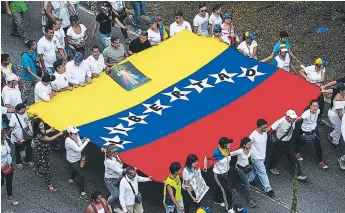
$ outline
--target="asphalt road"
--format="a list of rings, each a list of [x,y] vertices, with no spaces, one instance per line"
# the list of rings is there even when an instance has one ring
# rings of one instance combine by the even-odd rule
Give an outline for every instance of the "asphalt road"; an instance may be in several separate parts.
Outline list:
[[[16,208],[6,204],[6,194],[4,186],[1,191],[1,211],[10,210],[16,213],[69,213],[84,212],[88,202],[81,200],[77,190],[67,182],[69,175],[64,151],[58,152],[52,151],[50,160],[53,184],[59,189],[53,193],[47,189],[44,177],[37,177],[30,167],[25,167],[21,170],[15,169],[13,196],[21,203]],[[309,177],[308,183],[299,183],[298,212],[305,213],[344,213],[345,205],[344,199],[345,195],[345,173],[339,169],[335,151],[326,140],[326,133],[330,132],[331,128],[326,126],[320,129],[325,162],[331,167],[327,172],[319,168],[316,160],[315,151],[312,145],[305,146],[302,150],[304,160],[301,164],[304,174]],[[252,188],[253,197],[257,200],[258,207],[249,211],[255,213],[288,213],[291,203],[293,186],[291,168],[286,159],[281,158],[278,169],[282,173],[278,176],[268,175],[276,195],[273,199],[263,195],[260,189]],[[102,191],[104,195],[109,195],[103,180],[103,156],[99,149],[92,144],[87,147],[88,160],[85,168],[86,190],[88,194],[96,190]],[[1,14],[1,43],[2,51],[8,53],[16,64],[20,64],[20,54],[25,51],[25,47],[21,39],[10,36],[11,19],[5,14]],[[151,182],[140,184],[140,190],[143,195],[145,212],[154,213],[164,213],[161,196],[162,184]],[[28,2],[29,11],[25,15],[25,26],[30,37],[37,40],[43,35],[40,23],[39,2]],[[80,10],[81,23],[91,30],[94,22],[93,16]],[[222,213],[224,210],[214,205],[209,192],[204,199],[215,213]],[[237,190],[240,194],[234,196],[234,200],[243,201],[244,195],[242,188],[239,184]],[[90,47],[98,42],[97,38],[87,43],[87,53],[90,52]],[[123,38],[118,28],[114,28],[112,32],[117,34],[124,43]],[[209,171],[205,176],[206,182],[212,181],[212,175]],[[131,38],[135,37],[134,33],[130,34]],[[141,156],[132,156],[138,158]]]

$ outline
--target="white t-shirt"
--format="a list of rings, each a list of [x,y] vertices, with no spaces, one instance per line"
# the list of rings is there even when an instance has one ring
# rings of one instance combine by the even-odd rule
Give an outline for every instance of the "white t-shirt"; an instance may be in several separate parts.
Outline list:
[[[69,13],[67,3],[67,1],[51,1],[52,7],[53,5],[53,10],[52,12],[54,16],[54,17],[63,19],[62,20],[61,27],[64,28],[70,26]]]
[[[66,138],[65,142],[66,154],[66,158],[68,162],[73,163],[78,162],[81,158],[81,153],[88,143],[89,142],[85,142],[83,143],[78,134],[77,141],[75,141],[69,137]]]
[[[65,39],[64,41],[65,35],[64,31],[61,27],[56,31],[54,31],[54,38],[53,36],[54,43],[56,47],[55,51],[58,51],[58,48],[65,49]]]
[[[339,117],[338,114],[338,110],[340,110],[341,109],[343,114],[345,114],[345,101],[335,100],[333,100],[333,108],[330,108],[328,112],[328,116],[337,117],[337,118]]]
[[[341,130],[343,138],[345,138],[345,116],[343,116],[342,121]]]
[[[198,32],[203,35],[209,35],[208,27],[209,19],[209,15],[210,14],[206,13],[205,17],[201,17],[198,13],[194,18],[193,23],[194,27],[198,27]]]
[[[249,47],[246,42],[246,41],[241,42],[237,48],[237,49],[242,51],[243,53],[244,54],[249,57],[249,56],[253,54],[254,50],[254,48],[258,46],[257,42],[254,39],[250,45]],[[256,59],[257,59],[257,56],[253,57]]]
[[[12,73],[12,70],[9,69],[9,66],[3,67],[5,66],[0,65],[1,72],[4,73],[5,77],[9,74]]]
[[[301,126],[302,131],[306,132],[310,132],[316,129],[318,117],[320,113],[320,108],[315,114],[311,114],[310,111],[310,109],[306,110],[301,116],[303,118],[303,122]]]
[[[76,42],[80,42],[84,40],[85,34],[85,33],[87,29],[83,24],[79,24],[79,25],[81,29],[80,33],[79,34],[75,33],[72,27],[72,26],[68,28],[67,32],[67,36],[70,36],[73,41]]]
[[[98,74],[104,71],[104,70],[106,66],[104,60],[103,54],[100,54],[98,59],[96,59],[91,55],[85,60],[87,61],[90,68],[90,70],[92,74],[94,73]]]
[[[7,163],[11,165],[12,163],[11,149],[8,144],[6,140],[5,139],[4,144],[1,144],[1,167],[2,167]]]
[[[5,85],[2,90],[2,98],[4,105],[8,104],[12,107],[15,107],[17,104],[22,103],[21,93],[17,84],[15,87],[16,88],[11,88],[6,85]],[[10,118],[12,113],[8,113],[7,116],[9,120]]]
[[[12,113],[9,124],[10,127],[14,128],[14,130],[11,134],[11,142],[13,142],[17,143],[18,141],[19,139],[22,143],[24,141],[23,136],[22,129],[23,128],[26,128],[28,125],[30,129],[32,132],[32,127],[28,116],[26,111],[23,115],[18,114],[16,113]],[[17,138],[13,135],[15,134],[17,137]],[[22,125],[22,128],[21,128],[20,124]],[[17,117],[18,115],[18,119]],[[19,121],[18,120],[19,118]],[[18,140],[17,139],[18,137]],[[19,122],[20,121],[20,123]]]
[[[322,75],[325,71],[326,72],[325,68],[324,68],[318,72],[316,71],[315,66],[316,65],[310,65],[312,66],[305,67],[304,70],[307,75],[307,76],[312,82],[313,83],[319,86],[321,86],[321,83],[318,83],[316,82],[322,79]]]
[[[43,55],[43,59],[46,67],[52,68],[53,67],[53,63],[57,60],[55,51],[56,47],[55,42],[54,44],[54,39],[50,40],[51,41],[47,40],[45,36],[44,36],[38,41],[37,46],[37,52],[39,55]]]
[[[161,36],[159,30],[158,31],[158,32],[153,31],[151,28],[147,30],[148,36],[148,40],[149,40],[151,45],[156,45],[160,43],[161,41]]]
[[[255,130],[250,134],[249,138],[250,138],[252,142],[251,155],[252,159],[256,159],[261,160],[265,159],[266,155],[267,138],[267,134],[268,133],[264,132],[261,134]]]
[[[191,181],[193,178],[195,174],[195,172],[193,172],[186,167],[183,169],[182,176],[183,181],[182,188],[186,190],[186,188],[184,184],[184,181]],[[191,191],[193,191],[193,189],[194,188],[190,187]]]
[[[66,64],[66,73],[69,78],[80,83],[84,83],[86,82],[86,78],[91,78],[91,73],[90,68],[87,61],[85,60],[82,61],[79,65],[80,66],[76,66],[74,60],[70,61]]]
[[[238,156],[237,163],[240,166],[245,167],[249,165],[249,158],[251,155],[251,150],[249,151],[247,155],[244,152],[243,148],[241,148],[235,151],[231,152],[230,153],[231,156],[236,156],[236,155]]]
[[[50,96],[49,96],[52,91],[52,88],[50,84],[46,86],[40,80],[35,86],[34,92],[35,98],[35,103],[40,101],[42,100],[47,102],[51,100]]]
[[[181,25],[177,24],[177,22],[173,22],[170,26],[170,37],[174,36],[176,34],[181,31],[185,29],[189,31],[193,31],[192,30],[190,23],[186,21],[183,21]]]
[[[291,124],[286,119],[286,117],[285,116],[275,121],[271,126],[271,128],[276,131],[276,135],[278,139],[279,139],[286,134],[289,129],[290,129],[289,133],[281,140],[283,141],[288,141],[291,139],[293,131],[295,127],[295,122],[292,123],[292,127],[290,130]]]
[[[74,84],[79,84],[79,82],[69,78],[66,72],[65,72],[61,74],[60,74],[57,72],[55,72],[54,75],[56,77],[55,81],[52,82],[52,85],[56,85],[58,89],[58,90],[63,89],[69,87],[69,83]]]
[[[219,14],[218,16],[217,16],[212,13],[209,19],[209,24],[215,26],[213,25],[219,24],[220,26],[223,22],[222,23],[222,19]]]

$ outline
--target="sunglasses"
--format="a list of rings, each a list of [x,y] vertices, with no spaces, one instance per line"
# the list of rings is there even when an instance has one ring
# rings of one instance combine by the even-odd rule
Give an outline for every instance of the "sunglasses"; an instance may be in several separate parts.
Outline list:
[[[221,31],[217,30],[218,31],[214,31],[214,33],[221,33]]]
[[[175,20],[179,18],[179,16],[175,16]]]
[[[200,10],[200,12],[203,12],[201,13],[206,12],[207,12],[207,9],[203,10]]]

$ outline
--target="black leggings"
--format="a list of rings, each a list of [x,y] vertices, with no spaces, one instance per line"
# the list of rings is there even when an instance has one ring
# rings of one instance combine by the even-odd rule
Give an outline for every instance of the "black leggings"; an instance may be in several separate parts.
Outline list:
[[[316,150],[316,154],[317,156],[318,162],[322,162],[322,150],[321,146],[319,133],[317,128],[316,127],[315,132],[316,136],[314,140],[312,141]],[[300,152],[301,148],[301,147],[305,145],[306,141],[304,141],[301,137],[304,132],[301,129],[300,134],[300,138],[299,136],[296,140],[296,145],[295,152],[298,153]]]
[[[5,182],[6,179],[6,184],[7,196],[10,196],[8,197],[12,196],[12,187],[13,173],[13,169],[12,172],[6,175],[5,176],[2,172],[1,175],[1,186],[3,186]]]
[[[74,163],[69,163],[70,168],[72,171],[71,176],[70,178],[75,181],[75,182],[79,188],[81,192],[84,192],[85,190],[84,176],[82,172],[82,168],[80,166],[80,161],[78,161]]]
[[[14,143],[15,145],[15,150],[16,164],[21,164],[22,162],[20,153],[22,148],[25,147],[25,156],[24,161],[27,162],[31,162],[32,154],[31,140],[27,140],[29,141],[24,141],[22,144]]]
[[[184,213],[190,213],[188,212],[195,213],[198,207],[200,207],[200,203],[197,203],[193,201],[189,194],[187,190],[182,189],[182,193],[184,206]],[[191,192],[194,197],[196,197],[195,192],[193,191]]]

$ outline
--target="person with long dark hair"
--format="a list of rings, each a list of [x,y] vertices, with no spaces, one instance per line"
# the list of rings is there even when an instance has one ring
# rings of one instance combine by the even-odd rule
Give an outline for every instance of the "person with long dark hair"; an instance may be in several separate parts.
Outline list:
[[[329,141],[336,147],[339,147],[339,142],[341,135],[341,124],[343,116],[345,112],[345,86],[343,83],[339,83],[333,91],[330,107],[328,112],[328,116],[330,121],[331,122],[334,129],[333,130],[328,136]]]
[[[89,205],[86,210],[86,213],[109,213],[113,212],[109,209],[108,204],[108,202],[103,198],[101,192],[93,192],[90,197],[90,201],[91,201]]]
[[[47,136],[47,134],[55,130],[52,128],[45,130],[45,124],[41,118],[35,118],[33,121],[33,140],[35,147],[35,153],[37,161],[36,167],[34,169],[39,177],[40,175],[39,171],[41,167],[43,167],[45,176],[46,176],[46,180],[48,184],[48,187],[50,191],[56,191],[57,189],[52,185],[51,180],[51,176],[49,164],[49,154],[50,148],[49,143],[56,140],[58,137],[63,135],[63,132],[59,132],[59,133],[51,137]]]
[[[250,186],[248,178],[248,176],[251,172],[252,171],[252,167],[249,162],[249,159],[251,155],[251,149],[252,143],[250,139],[251,138],[245,137],[241,140],[240,148],[236,151],[230,152],[230,156],[238,156],[238,157],[235,169],[237,173],[240,177],[244,184],[245,188],[245,196],[247,200],[250,207],[253,208],[257,206],[256,202],[254,200],[251,196],[250,191]]]

